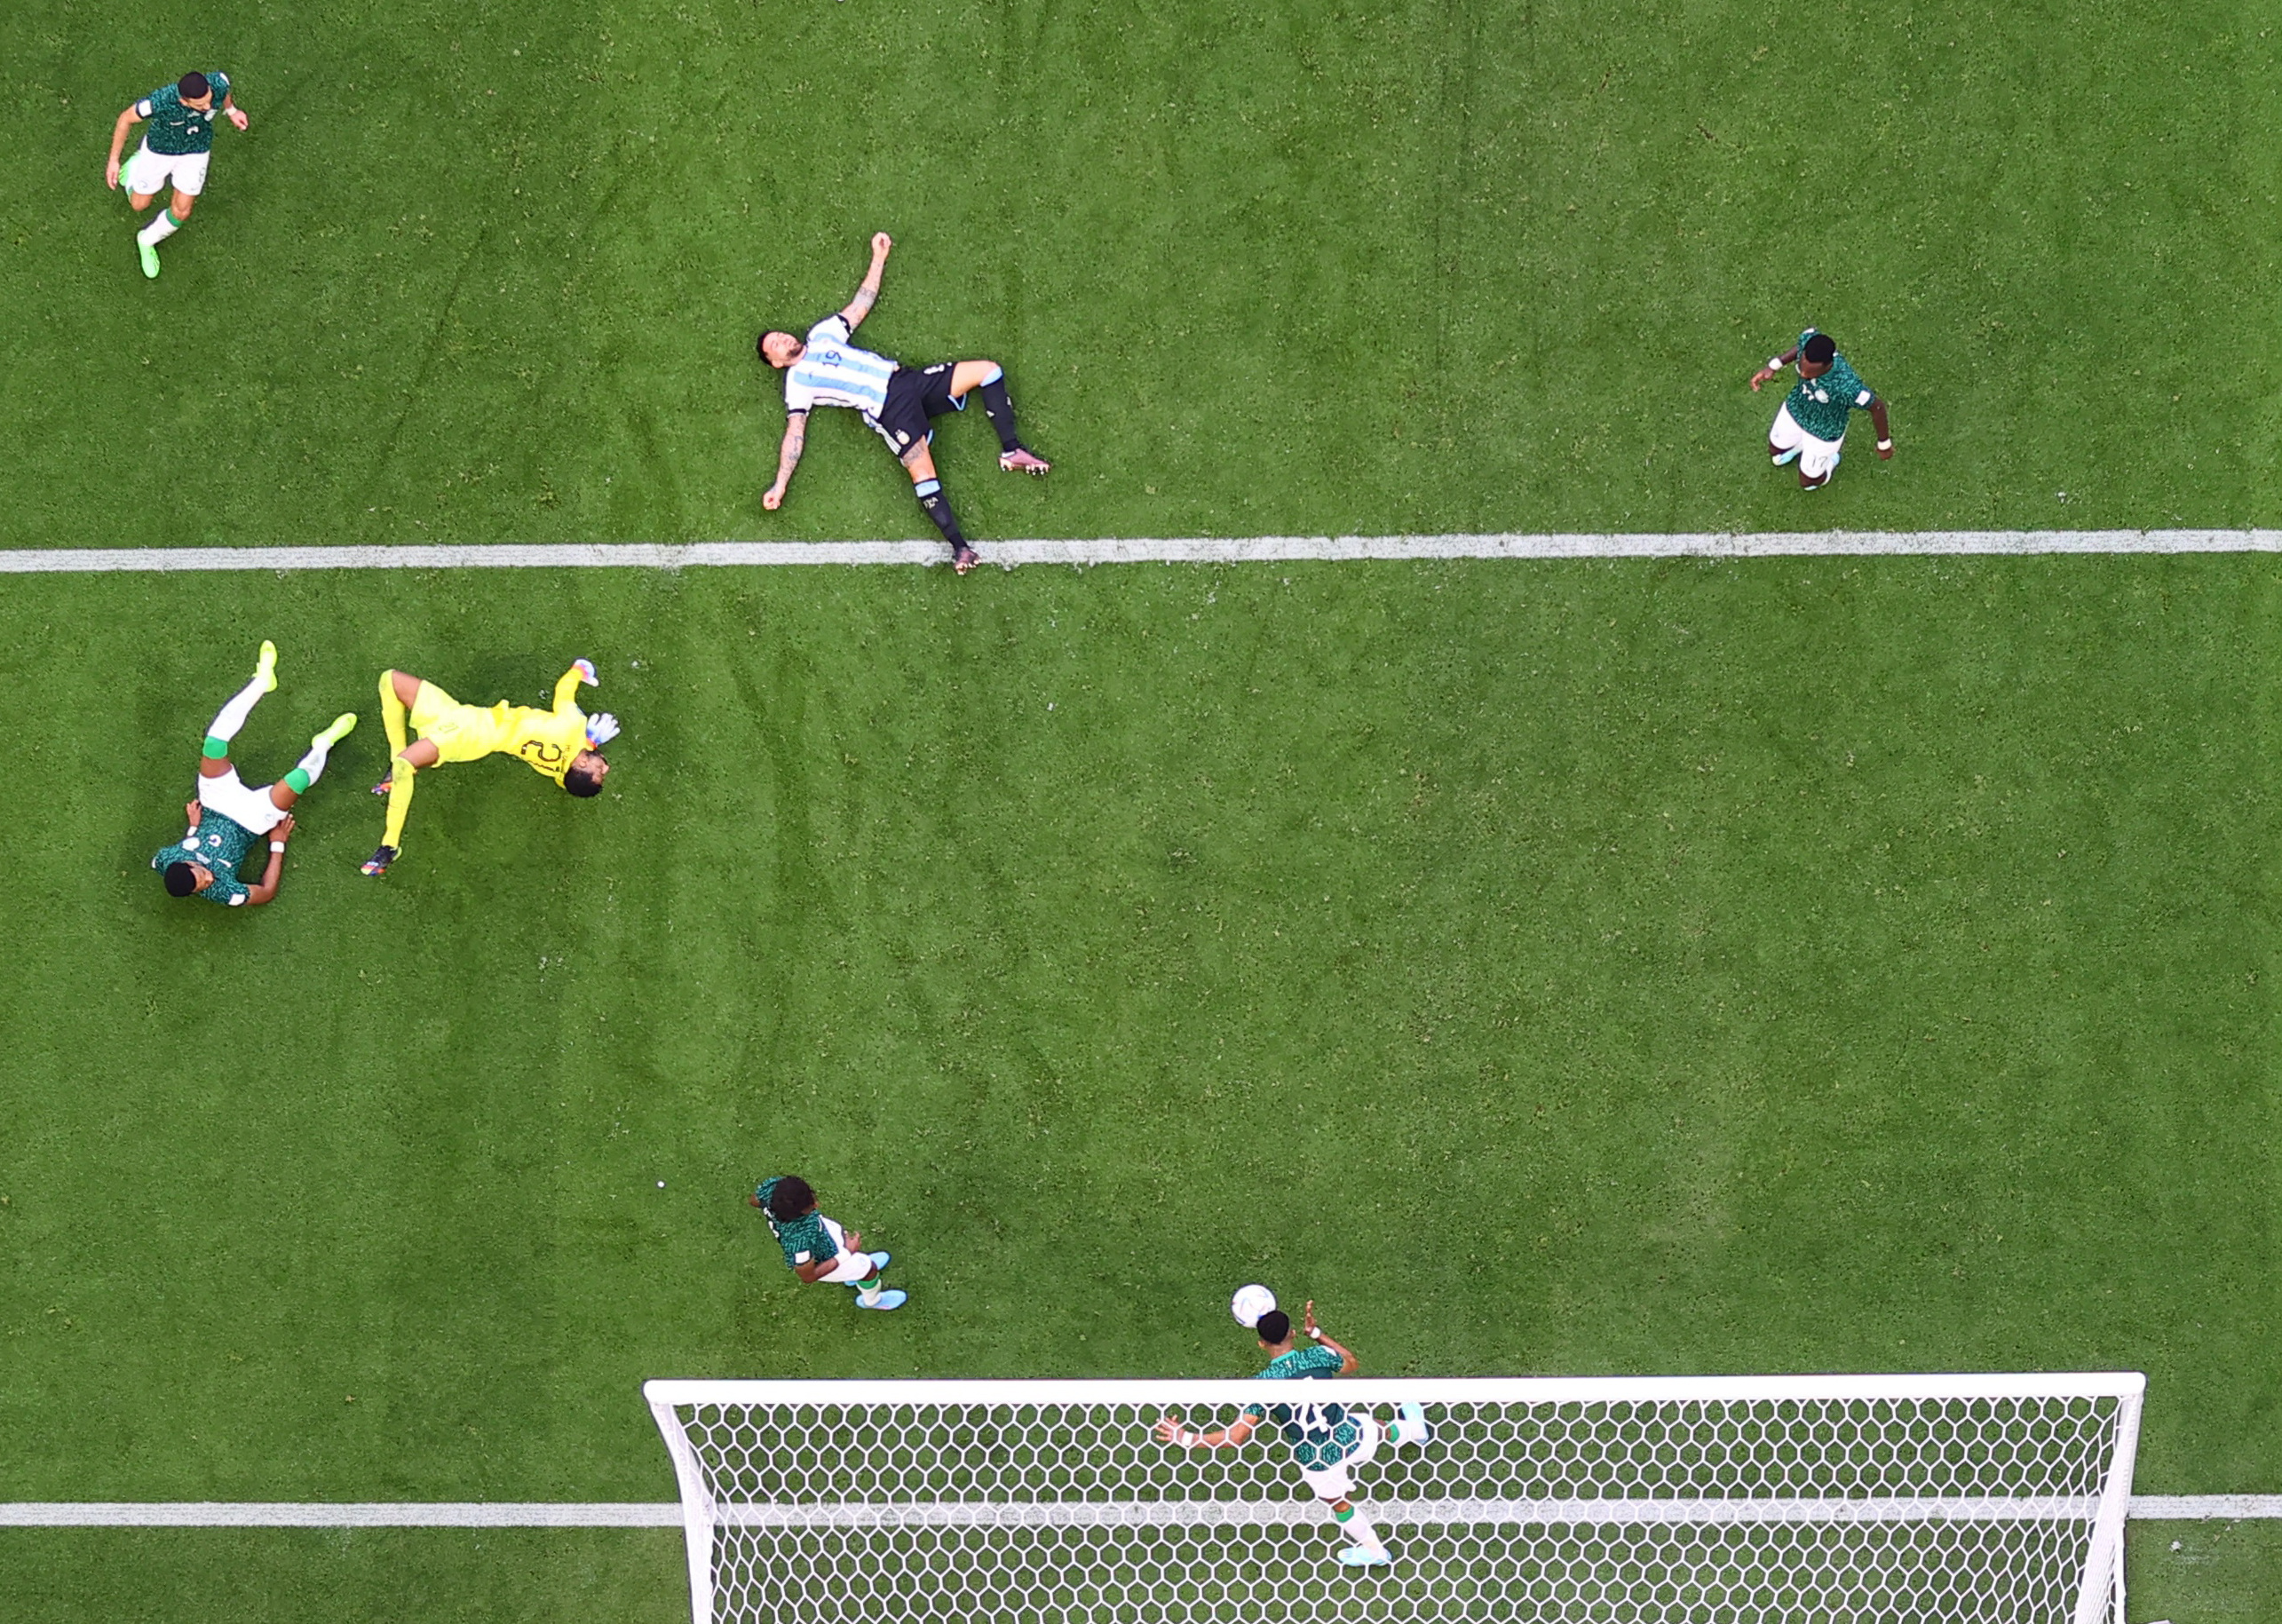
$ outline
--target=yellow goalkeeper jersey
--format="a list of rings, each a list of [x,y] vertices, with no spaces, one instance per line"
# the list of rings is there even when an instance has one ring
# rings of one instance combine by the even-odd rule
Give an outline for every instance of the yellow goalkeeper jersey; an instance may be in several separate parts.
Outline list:
[[[581,677],[575,667],[557,681],[551,711],[501,701],[487,709],[459,703],[433,684],[424,683],[410,720],[416,736],[436,744],[440,762],[468,762],[495,753],[512,753],[559,786],[572,761],[587,747],[587,717],[573,701]]]

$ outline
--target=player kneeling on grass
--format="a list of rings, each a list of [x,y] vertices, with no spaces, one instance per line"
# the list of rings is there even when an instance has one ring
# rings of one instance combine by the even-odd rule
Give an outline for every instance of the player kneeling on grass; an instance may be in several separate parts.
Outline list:
[[[1351,1543],[1340,1555],[1341,1564],[1349,1567],[1383,1568],[1391,1565],[1391,1555],[1368,1519],[1352,1504],[1351,1472],[1374,1459],[1382,1441],[1397,1447],[1430,1441],[1431,1427],[1416,1402],[1399,1405],[1397,1420],[1383,1429],[1367,1410],[1332,1402],[1249,1404],[1237,1420],[1223,1428],[1197,1429],[1169,1414],[1155,1425],[1155,1436],[1162,1442],[1189,1448],[1236,1447],[1247,1443],[1264,1421],[1280,1427],[1310,1489],[1328,1509]],[[1262,1347],[1272,1359],[1258,1377],[1264,1380],[1316,1379],[1354,1374],[1359,1366],[1354,1355],[1318,1327],[1311,1300],[1304,1307],[1304,1328],[1317,1346],[1297,1349],[1289,1316],[1279,1309],[1262,1314],[1255,1327]]]
[[[850,337],[875,305],[892,240],[883,232],[873,236],[871,267],[848,306],[809,328],[805,341],[784,331],[765,331],[756,342],[759,354],[769,365],[785,372],[787,423],[776,479],[762,498],[765,509],[778,510],[803,452],[808,413],[818,406],[855,408],[906,467],[923,510],[952,548],[955,568],[963,576],[979,562],[941,489],[931,455],[932,421],[952,411],[963,411],[969,394],[979,393],[1001,444],[1000,468],[1043,476],[1051,465],[1020,444],[1002,367],[987,359],[947,362],[915,368],[852,345]]]
[[[1809,328],[1794,348],[1774,357],[1752,376],[1748,384],[1755,392],[1795,359],[1800,376],[1771,428],[1768,452],[1776,468],[1797,459],[1801,488],[1812,491],[1827,483],[1839,462],[1851,411],[1863,408],[1871,414],[1877,436],[1876,450],[1882,460],[1891,460],[1893,447],[1886,404],[1863,382],[1827,336]]]
[[[234,104],[228,75],[194,71],[123,110],[116,122],[106,170],[106,186],[124,190],[133,212],[147,207],[162,187],[172,187],[168,208],[137,234],[140,266],[147,279],[161,274],[156,247],[186,223],[206,181],[212,142],[212,123],[218,110],[242,132],[248,128],[249,116]],[[134,123],[148,119],[151,128],[131,158],[123,165],[120,154]]]
[[[882,1272],[891,1259],[889,1252],[862,1252],[860,1235],[820,1215],[812,1186],[796,1176],[776,1176],[765,1180],[748,1201],[762,1209],[791,1270],[804,1283],[833,1283],[856,1287],[855,1303],[860,1309],[891,1311],[902,1306],[908,1297],[903,1290],[882,1287]]]
[[[345,713],[311,741],[310,749],[283,780],[257,789],[243,785],[229,756],[229,746],[264,693],[275,690],[275,646],[263,642],[254,677],[216,715],[204,741],[194,799],[186,807],[189,827],[181,841],[161,851],[152,860],[170,894],[178,898],[196,895],[226,906],[261,906],[274,899],[281,879],[287,841],[295,827],[289,810],[322,773],[330,748],[355,726],[354,713]],[[250,887],[238,877],[238,865],[255,840],[270,836],[270,856],[261,881]]]
[[[500,701],[488,708],[462,704],[436,685],[399,670],[384,671],[378,688],[391,755],[391,777],[372,790],[390,801],[382,844],[361,867],[367,876],[384,874],[399,854],[417,771],[441,763],[468,762],[495,753],[513,754],[574,796],[590,797],[598,794],[609,767],[598,748],[618,735],[619,723],[606,712],[589,717],[572,702],[577,686],[598,682],[591,661],[580,658],[556,683],[551,711]],[[407,743],[407,717],[418,740]]]

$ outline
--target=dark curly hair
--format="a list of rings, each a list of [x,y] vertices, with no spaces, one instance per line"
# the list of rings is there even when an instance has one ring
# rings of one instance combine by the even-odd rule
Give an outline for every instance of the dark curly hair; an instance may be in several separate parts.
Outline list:
[[[803,1216],[816,1205],[815,1194],[806,1181],[797,1176],[785,1176],[779,1179],[770,1192],[768,1208],[770,1215],[780,1222],[787,1222]]]

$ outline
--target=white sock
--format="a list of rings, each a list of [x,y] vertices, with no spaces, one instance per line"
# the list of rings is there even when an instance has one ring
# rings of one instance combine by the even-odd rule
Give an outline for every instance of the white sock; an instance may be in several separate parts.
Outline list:
[[[1391,1555],[1367,1517],[1358,1508],[1340,1526],[1349,1540],[1373,1556],[1386,1557]]]
[[[313,784],[321,775],[329,755],[330,743],[313,741],[310,749],[297,764],[297,769],[306,775],[308,781]]]
[[[226,703],[210,725],[208,736],[227,741],[233,740],[244,725],[255,706],[266,690],[266,684],[258,676]]]
[[[138,242],[146,246],[155,247],[179,229],[179,224],[172,217],[170,206],[153,218],[146,226],[137,234]]]

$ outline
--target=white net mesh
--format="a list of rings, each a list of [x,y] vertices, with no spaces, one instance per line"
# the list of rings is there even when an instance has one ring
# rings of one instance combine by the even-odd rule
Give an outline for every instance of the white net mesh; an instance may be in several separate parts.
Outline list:
[[[1588,1624],[2122,1624],[2120,1537],[2143,1382],[2138,1376],[1305,1382],[651,1382],[647,1391],[681,1477],[697,1624],[877,1624],[878,1620],[1138,1624],[1303,1618],[1391,1624],[1517,1620]],[[1405,1400],[1421,1405],[1431,1438],[1381,1446],[1351,1470],[1355,1504],[1393,1556],[1390,1567],[1350,1570],[1338,1558],[1351,1540],[1303,1481],[1276,1416],[1240,1448],[1191,1449],[1158,1443],[1151,1427],[1163,1414],[1213,1427],[1277,1398],[1329,1403],[1390,1423]]]

